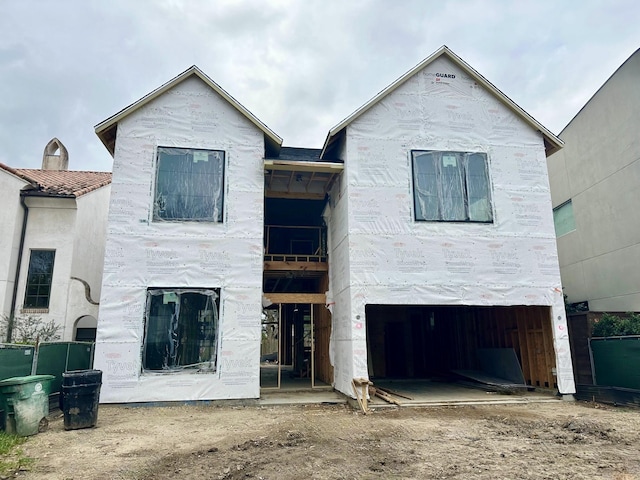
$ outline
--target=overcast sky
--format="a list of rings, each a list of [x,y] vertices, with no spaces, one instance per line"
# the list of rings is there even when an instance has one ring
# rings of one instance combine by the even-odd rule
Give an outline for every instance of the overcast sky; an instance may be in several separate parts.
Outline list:
[[[555,134],[559,133],[590,97],[640,45],[640,2],[636,0],[437,1],[367,0],[249,0],[0,0],[0,162],[19,168],[40,168],[43,149],[50,139],[57,136],[69,150],[71,170],[111,170],[112,159],[95,134],[94,126],[195,64],[285,140],[284,146],[321,147],[329,129],[441,46],[446,45]]]

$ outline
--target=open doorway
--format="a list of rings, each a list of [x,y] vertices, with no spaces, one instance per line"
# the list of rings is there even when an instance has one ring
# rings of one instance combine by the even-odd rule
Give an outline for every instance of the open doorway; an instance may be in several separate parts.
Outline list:
[[[505,385],[521,385],[545,389],[557,388],[556,381],[555,356],[553,344],[550,307],[538,306],[483,307],[477,306],[452,306],[366,305],[368,362],[369,376],[376,382],[390,380],[401,380],[405,382],[428,380],[447,382],[462,380],[483,382],[487,379],[503,379]]]
[[[325,305],[328,282],[327,229],[322,215],[328,201],[328,194],[334,181],[344,169],[340,160],[326,161],[320,159],[321,150],[290,147],[282,147],[272,158],[264,160],[265,177],[263,295],[271,304],[264,312],[262,318],[261,388],[331,388],[333,381],[333,370],[329,358],[329,340],[331,329],[331,316]]]
[[[290,389],[329,388],[332,382],[332,371],[328,357],[328,342],[330,331],[328,312],[324,314],[324,305],[305,303],[278,303],[263,310],[260,368],[260,384],[262,389]]]

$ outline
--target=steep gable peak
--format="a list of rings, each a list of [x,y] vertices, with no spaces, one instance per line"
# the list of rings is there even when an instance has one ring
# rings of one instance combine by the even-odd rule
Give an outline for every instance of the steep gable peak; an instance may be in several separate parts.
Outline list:
[[[265,148],[269,151],[278,150],[283,142],[281,138],[227,92],[195,65],[193,65],[175,77],[138,100],[95,126],[95,132],[113,157],[114,156],[116,135],[118,122],[187,79],[194,76],[198,78],[230,104],[240,113],[263,132],[265,140]]]
[[[502,103],[533,128],[541,133],[544,139],[544,143],[547,157],[563,147],[563,142],[555,135],[520,107],[448,47],[444,45],[399,78],[331,129],[328,133],[322,149],[321,158],[325,157],[331,149],[342,137],[347,126],[366,112],[388,95],[392,93],[419,72],[439,58],[444,57],[449,60],[477,83],[485,88],[491,93]]]

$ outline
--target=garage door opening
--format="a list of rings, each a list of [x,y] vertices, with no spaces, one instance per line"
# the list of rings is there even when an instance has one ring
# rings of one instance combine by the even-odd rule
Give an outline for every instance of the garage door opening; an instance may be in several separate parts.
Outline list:
[[[430,380],[451,381],[463,379],[477,381],[483,377],[519,376],[523,385],[545,389],[557,389],[555,373],[555,356],[553,344],[550,307],[536,306],[489,307],[469,306],[442,306],[366,305],[368,363],[369,376],[373,381],[398,380]]]

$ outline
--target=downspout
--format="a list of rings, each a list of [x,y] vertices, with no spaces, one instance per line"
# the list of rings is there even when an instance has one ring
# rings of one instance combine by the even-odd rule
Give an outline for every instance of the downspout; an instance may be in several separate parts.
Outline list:
[[[7,343],[11,343],[12,339],[12,332],[14,324],[16,303],[17,303],[18,284],[20,275],[21,266],[21,262],[23,254],[28,216],[29,210],[25,202],[25,197],[24,192],[21,191],[20,196],[20,203],[24,211],[18,254],[16,269],[15,273],[11,304],[11,308],[7,328],[7,337],[6,339]]]

